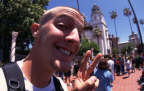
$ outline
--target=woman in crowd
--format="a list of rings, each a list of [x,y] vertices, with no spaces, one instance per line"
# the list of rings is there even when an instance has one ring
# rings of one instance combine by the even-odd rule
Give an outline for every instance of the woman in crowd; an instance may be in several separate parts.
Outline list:
[[[100,82],[98,88],[95,89],[95,91],[112,91],[112,85],[111,85],[114,79],[114,78],[110,70],[109,71],[109,66],[107,62],[107,60],[103,59],[105,60],[100,61],[99,65],[98,63],[98,68],[96,72],[94,74],[99,80]]]

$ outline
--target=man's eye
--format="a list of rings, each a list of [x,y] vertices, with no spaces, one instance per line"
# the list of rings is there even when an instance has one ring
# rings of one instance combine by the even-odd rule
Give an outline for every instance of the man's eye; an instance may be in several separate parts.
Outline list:
[[[57,29],[58,28],[62,30],[66,30],[68,27],[63,23],[58,23],[57,25]]]

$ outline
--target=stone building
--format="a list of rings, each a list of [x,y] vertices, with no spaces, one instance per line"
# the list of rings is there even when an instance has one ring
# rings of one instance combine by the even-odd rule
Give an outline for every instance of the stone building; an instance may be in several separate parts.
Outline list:
[[[110,45],[112,49],[118,49],[118,48],[119,44],[118,46],[119,38],[114,36],[115,35],[109,35]]]
[[[104,16],[101,12],[99,7],[95,4],[94,4],[91,11],[91,16],[90,23],[89,21],[86,25],[86,28],[83,33],[82,36],[83,37],[87,38],[87,39],[92,41],[98,44],[99,47],[101,52],[105,55],[111,53],[111,49],[109,39],[108,29],[105,22],[104,17]]]
[[[131,35],[129,35],[129,42],[133,45],[133,49],[134,47],[135,49],[140,42],[138,38],[138,35],[135,33],[133,31]]]
[[[133,49],[133,50],[137,49],[138,45],[140,44],[140,40],[138,39],[138,35],[136,33],[132,32],[132,34],[128,36],[129,38],[129,40],[128,41],[119,43],[118,47],[119,45],[119,51],[124,47],[129,44],[131,44]]]

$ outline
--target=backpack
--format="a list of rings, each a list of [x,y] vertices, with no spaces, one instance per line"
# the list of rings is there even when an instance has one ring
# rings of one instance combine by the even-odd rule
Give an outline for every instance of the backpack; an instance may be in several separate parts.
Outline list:
[[[7,85],[8,91],[25,91],[25,87],[23,74],[22,73],[18,65],[16,64],[18,63],[10,63],[12,64],[7,64],[3,66],[2,67],[5,77]],[[61,85],[60,81],[54,76],[53,75],[53,79],[56,91],[64,91],[64,90]]]

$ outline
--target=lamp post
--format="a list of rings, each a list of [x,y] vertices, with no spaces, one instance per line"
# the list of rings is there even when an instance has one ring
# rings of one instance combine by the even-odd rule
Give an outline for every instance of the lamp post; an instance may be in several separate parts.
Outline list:
[[[128,0],[128,2],[132,10],[135,20],[135,21],[138,31],[140,39],[141,44],[140,42],[142,50],[143,50],[144,46],[143,48],[143,43],[141,31],[139,26],[136,14],[130,1],[131,0]]]
[[[18,34],[18,32],[12,32],[12,39],[11,52],[10,58],[11,62],[15,62],[15,53],[16,41]]]

